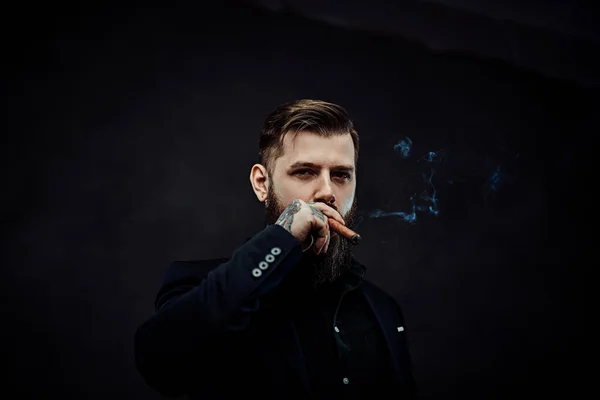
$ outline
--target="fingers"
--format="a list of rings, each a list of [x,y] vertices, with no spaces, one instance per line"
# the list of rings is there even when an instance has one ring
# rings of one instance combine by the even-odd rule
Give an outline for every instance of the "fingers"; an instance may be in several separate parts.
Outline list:
[[[317,255],[322,253],[326,248],[329,242],[330,236],[329,226],[327,222],[323,223],[319,222],[319,226],[314,235],[315,239],[315,243],[313,249],[313,250]]]
[[[325,215],[325,216],[330,217],[345,225],[345,222],[340,213],[331,207],[323,203],[319,202],[309,202],[308,205],[318,210]]]
[[[327,253],[327,251],[329,247],[330,240],[330,236],[328,233],[324,239],[323,237],[323,243],[321,247],[317,246],[314,247],[314,251],[316,255]]]
[[[312,213],[315,217],[315,226],[316,230],[314,251],[317,255],[328,251],[331,237],[338,234],[330,230],[328,219],[331,218],[345,225],[345,222],[339,213],[331,207],[323,203],[308,202],[307,204],[310,208]]]

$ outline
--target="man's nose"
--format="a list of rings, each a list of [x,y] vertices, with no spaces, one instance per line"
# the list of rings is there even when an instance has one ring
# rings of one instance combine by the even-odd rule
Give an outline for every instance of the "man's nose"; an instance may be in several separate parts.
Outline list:
[[[334,205],[336,199],[330,179],[328,174],[324,174],[324,176],[320,180],[320,186],[318,191],[315,197],[315,201],[323,202],[329,205]]]

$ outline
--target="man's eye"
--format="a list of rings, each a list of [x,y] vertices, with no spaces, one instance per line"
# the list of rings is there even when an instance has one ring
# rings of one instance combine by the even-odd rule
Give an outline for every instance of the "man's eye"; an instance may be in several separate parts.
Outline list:
[[[332,175],[336,179],[341,179],[345,181],[350,180],[352,176],[348,173],[344,172],[339,172]],[[294,175],[296,175],[300,177],[308,177],[314,175],[314,172],[311,170],[299,170],[294,172]]]
[[[349,180],[351,177],[349,173],[339,173],[337,174],[336,175],[336,176],[345,180]]]
[[[295,175],[306,176],[312,174],[312,171],[308,170],[300,170],[295,172]]]

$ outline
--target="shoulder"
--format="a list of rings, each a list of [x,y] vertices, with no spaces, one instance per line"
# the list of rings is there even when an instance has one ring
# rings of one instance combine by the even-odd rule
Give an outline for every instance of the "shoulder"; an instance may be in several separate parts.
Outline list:
[[[368,293],[374,299],[378,301],[389,303],[390,302],[396,303],[396,300],[390,294],[374,283],[370,281],[365,279],[362,284],[364,291]]]
[[[362,290],[372,304],[373,306],[382,307],[389,309],[399,309],[399,306],[395,298],[376,284],[366,278],[367,268],[364,264],[355,258],[352,258],[352,270],[354,274],[362,277],[362,283],[361,281]]]
[[[362,284],[364,293],[374,302],[374,306],[380,307],[382,309],[386,310],[390,310],[391,312],[399,314],[403,320],[403,314],[402,309],[400,305],[396,299],[390,294],[372,282],[365,279]]]

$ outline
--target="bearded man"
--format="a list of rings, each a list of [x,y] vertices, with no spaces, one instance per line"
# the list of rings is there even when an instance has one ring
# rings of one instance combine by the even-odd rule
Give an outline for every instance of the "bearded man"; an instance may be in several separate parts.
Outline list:
[[[355,259],[349,241],[331,228],[333,219],[351,228],[357,206],[356,193],[359,138],[345,109],[338,105],[318,100],[297,100],[280,105],[266,117],[259,140],[259,160],[250,170],[250,182],[259,201],[265,203],[266,223],[264,228],[236,249],[230,257],[221,259],[173,262],[168,268],[155,302],[155,312],[138,327],[135,336],[135,357],[137,369],[150,387],[168,397],[187,396],[191,399],[224,399],[242,395],[263,399],[360,399],[415,398],[415,388],[402,311],[394,298],[366,279],[366,267]]]

